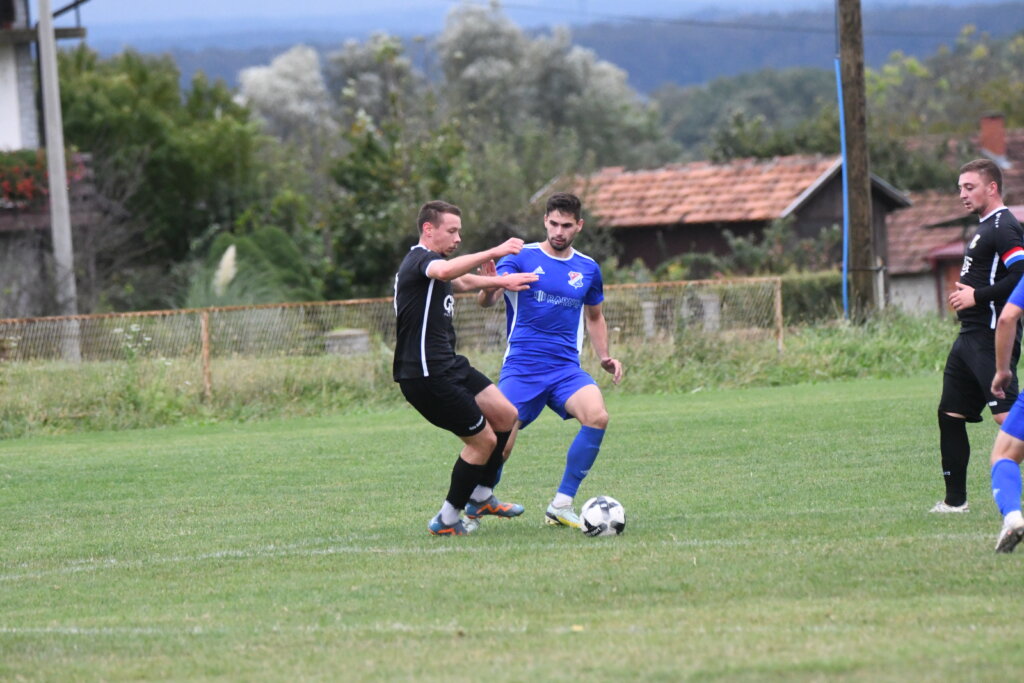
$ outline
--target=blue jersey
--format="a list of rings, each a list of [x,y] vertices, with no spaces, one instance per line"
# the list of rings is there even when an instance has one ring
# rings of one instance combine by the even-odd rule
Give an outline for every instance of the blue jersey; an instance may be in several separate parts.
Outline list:
[[[518,292],[505,291],[508,345],[505,360],[569,361],[578,365],[584,337],[584,305],[599,305],[603,300],[603,283],[599,265],[592,259],[574,250],[567,258],[553,257],[544,252],[539,243],[525,245],[519,254],[505,256],[497,263],[498,274],[519,273],[536,273],[540,278],[530,285],[530,289]]]
[[[1015,287],[1009,297],[1007,302],[1024,309],[1024,279],[1022,279]]]

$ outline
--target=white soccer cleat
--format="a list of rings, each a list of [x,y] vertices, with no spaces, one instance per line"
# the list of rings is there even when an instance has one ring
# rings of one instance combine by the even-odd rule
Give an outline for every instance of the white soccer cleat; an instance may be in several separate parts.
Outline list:
[[[996,553],[1012,553],[1017,545],[1024,539],[1024,523],[1015,526],[1004,524],[998,537],[995,549]]]
[[[545,517],[545,521],[548,525],[557,526],[565,526],[573,528],[580,528],[580,522],[579,518],[573,510],[571,504],[563,507],[556,507],[550,503],[546,510]]]
[[[953,506],[949,505],[942,500],[940,500],[928,511],[931,513],[964,513],[969,512],[969,504],[966,500],[961,506]]]

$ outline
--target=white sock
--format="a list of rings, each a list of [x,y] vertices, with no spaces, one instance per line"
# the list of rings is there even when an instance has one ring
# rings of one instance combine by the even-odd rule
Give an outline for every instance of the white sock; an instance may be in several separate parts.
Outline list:
[[[442,523],[446,525],[454,525],[460,518],[460,510],[459,510],[446,500],[445,500],[442,506],[439,514],[441,518]]]
[[[1024,516],[1020,510],[1015,510],[1005,514],[1004,521],[1004,526],[1015,527],[1024,526]]]
[[[556,493],[552,502],[552,506],[559,508],[567,507],[572,505],[573,501],[572,497],[562,493]]]
[[[493,489],[490,487],[486,487],[481,485],[477,485],[470,497],[470,500],[478,503],[487,501],[493,493]]]

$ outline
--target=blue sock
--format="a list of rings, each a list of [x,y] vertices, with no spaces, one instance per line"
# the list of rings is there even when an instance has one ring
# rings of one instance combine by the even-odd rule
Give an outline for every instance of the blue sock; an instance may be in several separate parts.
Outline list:
[[[582,425],[568,451],[566,465],[562,480],[557,492],[573,497],[595,461],[598,455],[605,430]]]
[[[1021,477],[1020,465],[1011,459],[1003,459],[996,462],[991,468],[991,477],[993,497],[1000,511],[1003,516],[1013,511],[1021,511],[1022,482]]]

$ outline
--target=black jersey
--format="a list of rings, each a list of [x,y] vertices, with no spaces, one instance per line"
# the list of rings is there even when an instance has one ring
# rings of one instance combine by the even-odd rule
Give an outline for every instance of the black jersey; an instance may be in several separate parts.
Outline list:
[[[960,276],[960,282],[974,288],[976,305],[957,312],[962,332],[981,330],[994,330],[999,315],[1009,295],[1024,272],[1024,233],[1020,224],[1006,207],[1001,207],[984,218],[967,246]]]
[[[444,257],[420,245],[415,245],[404,259],[396,275],[394,300],[397,338],[393,368],[394,381],[427,377],[440,373],[452,366],[455,360],[455,333],[453,324],[454,300],[451,283],[427,277],[426,270],[429,264]]]

